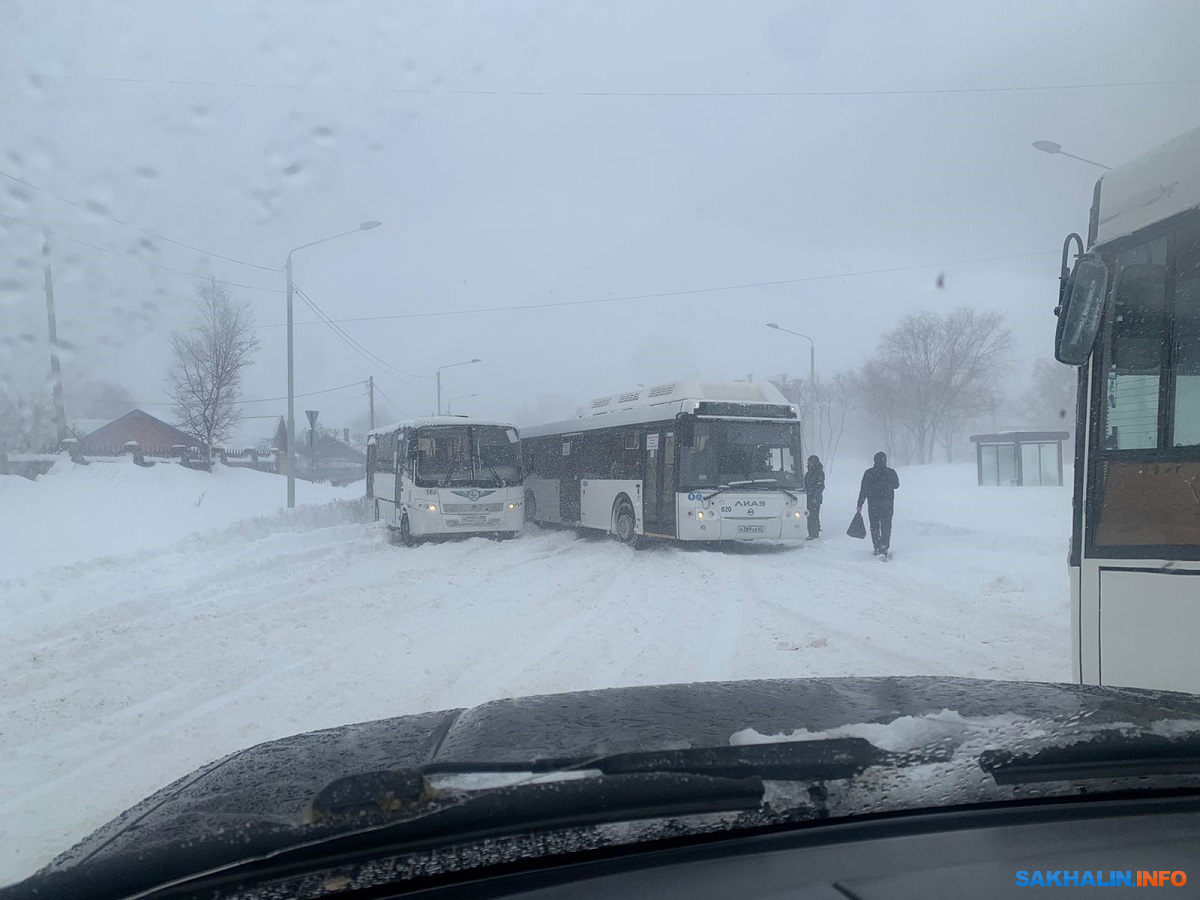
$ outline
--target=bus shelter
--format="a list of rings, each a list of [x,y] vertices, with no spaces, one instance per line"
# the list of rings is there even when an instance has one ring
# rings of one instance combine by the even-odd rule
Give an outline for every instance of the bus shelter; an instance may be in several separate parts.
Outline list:
[[[972,435],[969,439],[977,448],[978,485],[985,486],[1061,486],[1063,482],[1062,445],[1071,435],[1066,431],[1011,431],[1000,433]]]

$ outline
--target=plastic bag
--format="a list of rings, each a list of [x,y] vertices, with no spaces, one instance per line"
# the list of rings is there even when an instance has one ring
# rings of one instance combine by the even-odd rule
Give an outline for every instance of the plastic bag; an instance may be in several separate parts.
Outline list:
[[[856,512],[847,531],[847,535],[854,538],[861,539],[866,537],[867,532],[861,512]]]

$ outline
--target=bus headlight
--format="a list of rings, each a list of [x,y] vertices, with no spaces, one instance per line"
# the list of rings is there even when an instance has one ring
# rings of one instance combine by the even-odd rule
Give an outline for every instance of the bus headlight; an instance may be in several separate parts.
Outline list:
[[[802,518],[803,514],[801,510],[797,510],[795,511],[794,512],[794,517],[797,518]]]
[[[427,510],[431,512],[436,512],[438,508],[436,504],[428,504],[426,507]]]
[[[510,510],[515,510],[517,507],[517,503],[513,502],[509,502],[506,507]]]

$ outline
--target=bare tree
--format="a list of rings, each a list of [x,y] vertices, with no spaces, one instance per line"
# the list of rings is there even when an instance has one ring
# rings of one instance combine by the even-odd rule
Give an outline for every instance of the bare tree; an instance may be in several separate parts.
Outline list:
[[[883,437],[895,441],[896,425],[911,439],[913,452],[918,463],[930,462],[935,443],[942,442],[949,450],[963,425],[997,408],[1001,401],[999,381],[1008,365],[1013,340],[1000,315],[962,308],[943,317],[929,311],[910,315],[882,339],[875,358],[864,366],[858,381],[865,408]]]
[[[770,381],[792,405],[796,405],[800,413],[806,454],[814,453],[822,459],[826,470],[831,472],[844,431],[848,415],[856,400],[854,377],[848,373],[838,373],[831,379],[817,378],[813,381],[788,378],[785,373]]]
[[[197,307],[195,317],[186,330],[171,335],[172,362],[168,377],[169,393],[174,402],[173,412],[180,428],[203,443],[211,461],[214,444],[227,438],[240,419],[236,402],[240,392],[242,375],[259,346],[248,305],[234,302],[226,287],[211,279],[196,286]]]
[[[1047,359],[1039,359],[1034,362],[1030,386],[1023,399],[1022,415],[1030,419],[1030,424],[1046,427],[1056,424],[1062,428],[1073,429],[1076,410],[1078,369]]]
[[[52,447],[56,438],[54,412],[49,391],[19,390],[0,384],[0,448],[10,452],[24,452],[39,451]]]
[[[912,442],[902,426],[899,412],[901,386],[883,364],[874,359],[866,363],[854,377],[854,385],[857,403],[870,427],[881,443],[883,451],[898,464],[906,465],[912,462]]]

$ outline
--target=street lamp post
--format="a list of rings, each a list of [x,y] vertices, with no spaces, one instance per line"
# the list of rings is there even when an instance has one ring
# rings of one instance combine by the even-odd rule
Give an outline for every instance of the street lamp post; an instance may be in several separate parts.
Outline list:
[[[290,250],[287,256],[285,267],[287,289],[286,293],[287,299],[287,405],[287,508],[295,508],[295,457],[294,380],[293,310],[294,285],[292,255],[300,250],[358,232],[372,229],[381,225],[379,221],[370,220],[362,223],[357,228],[301,245]]]
[[[1032,146],[1036,149],[1040,151],[1055,155],[1062,155],[1097,167],[1109,171],[1111,167],[1089,159],[1069,153],[1063,150],[1060,144],[1052,141],[1042,140],[1033,142]]]
[[[803,338],[809,341],[810,345],[810,384],[815,383],[815,343],[811,337],[782,327],[775,323],[766,323],[767,327]]]
[[[467,361],[451,364],[447,364],[442,366],[437,369],[435,374],[437,395],[437,414],[439,417],[442,413],[441,371],[446,368],[472,364],[481,362],[481,359],[472,359]]]

